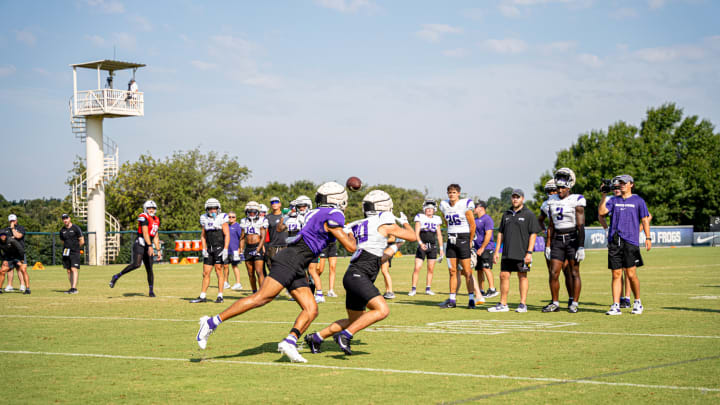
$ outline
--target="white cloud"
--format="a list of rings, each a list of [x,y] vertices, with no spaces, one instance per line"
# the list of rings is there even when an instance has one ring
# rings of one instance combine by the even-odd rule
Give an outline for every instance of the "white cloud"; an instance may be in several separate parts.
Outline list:
[[[16,72],[16,69],[14,65],[7,64],[5,65],[0,65],[0,77],[10,76]]]
[[[86,34],[85,39],[91,42],[94,46],[101,47],[105,46],[106,42],[104,38],[98,35],[87,35]]]
[[[212,63],[198,60],[192,60],[190,63],[191,65],[199,70],[205,71],[210,70],[216,69],[217,68],[217,64]]]
[[[455,34],[463,32],[461,28],[455,27],[445,24],[424,24],[422,30],[416,32],[416,36],[420,38],[429,42],[438,42],[444,34]]]
[[[37,40],[35,36],[32,32],[27,29],[16,31],[15,30],[16,38],[17,40],[29,46],[33,46],[36,44]]]
[[[133,24],[137,30],[147,32],[154,30],[152,25],[147,18],[140,16],[134,16],[129,18],[129,19]]]
[[[579,61],[583,64],[594,68],[599,67],[603,65],[603,63],[597,55],[584,53],[579,55],[578,56]]]
[[[577,41],[557,41],[549,43],[540,45],[538,47],[541,52],[546,54],[567,52],[577,47]]]
[[[571,8],[580,8],[587,7],[592,4],[593,0],[502,0],[498,5],[498,9],[502,15],[513,18],[521,16],[524,10],[533,6],[553,4],[564,4]]]
[[[315,0],[315,3],[320,6],[338,11],[342,13],[354,13],[364,10],[370,12],[376,11],[378,7],[375,3],[369,0]]]
[[[664,7],[666,3],[666,0],[648,0],[648,6],[652,9],[658,9]]]
[[[514,5],[507,3],[501,3],[498,7],[499,10],[501,14],[507,17],[516,17],[520,16],[521,12],[520,12],[519,8]]]
[[[466,49],[462,48],[456,48],[454,49],[448,49],[443,51],[442,54],[445,56],[451,57],[460,58],[467,56],[470,52]]]
[[[525,41],[518,39],[509,38],[507,39],[490,39],[483,42],[485,48],[493,51],[498,53],[515,54],[524,52],[527,48],[527,45]]]
[[[280,78],[276,76],[262,74],[258,74],[242,79],[241,82],[247,85],[260,87],[274,89],[278,89],[282,87]]]
[[[689,60],[696,60],[704,58],[707,54],[706,50],[701,47],[693,45],[677,45],[677,46],[646,48],[636,51],[635,54],[638,58],[646,62],[652,63],[667,62],[680,59]]]
[[[124,6],[121,2],[113,0],[85,0],[85,4],[98,10],[103,13],[108,14],[116,14],[125,12]]]

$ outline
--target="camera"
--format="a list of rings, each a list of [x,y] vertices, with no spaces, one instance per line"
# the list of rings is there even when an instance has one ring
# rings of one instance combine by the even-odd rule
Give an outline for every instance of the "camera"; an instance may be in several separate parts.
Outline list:
[[[612,185],[611,187],[612,180],[608,179],[602,179],[602,183],[600,189],[601,192],[604,193],[610,193],[612,190]]]

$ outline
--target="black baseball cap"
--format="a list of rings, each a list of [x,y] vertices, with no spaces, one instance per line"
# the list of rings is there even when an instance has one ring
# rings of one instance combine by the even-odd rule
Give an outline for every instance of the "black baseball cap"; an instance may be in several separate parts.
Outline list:
[[[71,217],[67,214],[62,214],[61,217],[62,219],[66,219]]]
[[[487,203],[483,200],[477,200],[476,204],[476,208],[477,207],[487,208]]]

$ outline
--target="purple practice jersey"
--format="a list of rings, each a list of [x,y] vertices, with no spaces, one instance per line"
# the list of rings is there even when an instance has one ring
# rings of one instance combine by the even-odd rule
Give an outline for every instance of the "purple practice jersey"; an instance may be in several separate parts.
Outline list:
[[[239,248],[239,242],[242,230],[241,225],[237,222],[229,225],[230,241],[228,249],[230,253],[237,251]]]
[[[326,231],[324,225],[327,224],[329,228],[342,228],[345,223],[345,218],[343,212],[339,209],[327,207],[320,207],[313,210],[305,216],[305,223],[302,229],[297,236],[288,239],[288,244],[291,245],[302,239],[317,257],[327,245],[330,242],[335,241],[335,237]]]
[[[489,215],[486,214],[481,217],[475,219],[476,229],[476,237],[474,241],[474,246],[476,250],[479,250],[482,245],[484,241],[485,235],[487,230],[494,230],[494,222]],[[495,244],[493,235],[491,234],[490,240],[487,245],[485,250],[495,251]],[[482,252],[477,253],[481,254]]]
[[[610,242],[614,236],[616,234],[626,242],[639,247],[639,228],[642,218],[650,216],[645,201],[640,197],[634,194],[625,199],[619,196],[610,197],[606,202],[606,206],[610,213],[611,217],[611,223],[608,237]]]

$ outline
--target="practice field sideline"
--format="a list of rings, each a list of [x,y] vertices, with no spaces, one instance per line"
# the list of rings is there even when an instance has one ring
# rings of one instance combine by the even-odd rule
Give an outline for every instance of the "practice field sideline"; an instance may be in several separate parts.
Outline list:
[[[583,284],[580,313],[566,313],[566,294],[561,291],[561,312],[545,314],[539,311],[548,301],[547,274],[541,254],[535,254],[536,263],[530,274],[529,313],[489,313],[484,309],[497,302],[496,297],[476,310],[465,309],[467,295],[460,295],[457,309],[441,309],[436,306],[448,296],[446,263],[437,264],[433,286],[437,296],[424,296],[424,268],[416,297],[408,297],[413,257],[394,259],[392,270],[396,299],[390,301],[390,318],[358,334],[353,341],[354,356],[344,356],[332,341],[324,342],[322,353],[314,355],[302,347],[307,364],[290,364],[276,352],[277,343],[287,334],[298,311],[297,305],[282,296],[266,306],[225,323],[210,339],[207,350],[199,350],[194,340],[199,316],[218,313],[234,299],[250,293],[226,291],[226,304],[191,304],[187,302],[198,295],[201,278],[200,266],[156,265],[156,298],[148,298],[144,270],[140,269],[123,278],[113,290],[106,285],[111,275],[123,266],[82,267],[78,295],[62,294],[68,287],[66,273],[57,267],[31,272],[32,296],[9,293],[0,295],[0,320],[3,326],[3,344],[0,350],[6,384],[3,396],[8,403],[87,402],[218,402],[443,403],[461,403],[495,399],[536,403],[562,402],[579,403],[638,402],[717,403],[720,398],[720,248],[692,248],[684,249],[657,249],[643,255],[647,265],[640,270],[644,315],[604,316],[610,301],[606,251],[590,251],[581,269]],[[338,297],[320,305],[320,315],[309,331],[315,330],[344,315],[342,280],[347,260],[340,259],[336,280]],[[509,303],[512,310],[518,305],[517,279],[512,277]],[[375,284],[384,292],[382,275]],[[247,288],[247,276],[243,268],[242,284]],[[212,286],[208,296],[214,300],[216,289]],[[322,278],[327,290],[327,268]]]

